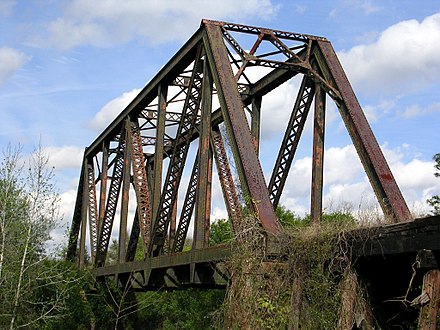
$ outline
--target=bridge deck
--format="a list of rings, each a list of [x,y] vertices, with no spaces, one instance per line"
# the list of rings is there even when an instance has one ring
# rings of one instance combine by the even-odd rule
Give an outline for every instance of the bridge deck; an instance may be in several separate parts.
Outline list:
[[[224,286],[227,281],[227,272],[223,264],[231,255],[231,246],[227,244],[202,249],[159,256],[140,261],[126,262],[93,269],[96,277],[134,274],[134,287],[139,290],[155,290],[159,287],[209,287]],[[423,255],[423,251],[431,251],[435,257],[440,251],[440,216],[433,216],[402,223],[385,225],[351,231],[347,236],[352,246],[352,256],[356,266],[362,271],[368,263],[368,268],[376,270],[381,268],[375,267],[375,263],[382,264],[384,260],[391,260],[395,258],[401,260],[395,271],[402,272],[406,268],[411,269],[411,264],[415,262],[417,256]],[[436,260],[425,259],[425,267],[436,267]]]

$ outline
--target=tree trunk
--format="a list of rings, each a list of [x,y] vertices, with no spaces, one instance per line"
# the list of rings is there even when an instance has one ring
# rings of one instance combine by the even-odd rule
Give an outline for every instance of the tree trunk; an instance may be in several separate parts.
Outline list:
[[[21,290],[21,286],[25,270],[25,266],[28,250],[31,234],[32,227],[30,223],[27,232],[26,241],[25,245],[21,262],[19,276],[16,290],[14,298],[13,305],[12,317],[10,323],[10,330],[13,330],[16,318],[17,310],[19,302]]]

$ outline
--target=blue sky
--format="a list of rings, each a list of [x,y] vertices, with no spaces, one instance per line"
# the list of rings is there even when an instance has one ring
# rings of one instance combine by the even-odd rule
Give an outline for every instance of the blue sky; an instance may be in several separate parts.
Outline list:
[[[50,0],[0,0],[0,146],[22,144],[27,153],[41,140],[55,166],[65,222],[69,224],[74,202],[82,152],[195,31],[203,17],[327,37],[331,41],[342,63],[401,189],[411,209],[418,213],[427,213],[425,199],[440,192],[440,180],[434,178],[432,156],[439,151],[440,105],[440,1],[377,1],[371,0],[307,1],[247,0],[236,1],[118,0],[95,1],[81,0],[62,1]],[[327,120],[325,177],[325,201],[327,209],[339,203],[349,202],[355,208],[361,203],[369,204],[373,197],[355,152],[333,105],[329,105]],[[279,123],[287,120],[297,82],[284,86],[280,94],[270,94],[262,104],[270,115],[263,113],[263,136],[261,156],[265,174],[269,177],[274,156],[282,134]],[[301,215],[307,212],[310,163],[309,143],[304,142],[298,153],[282,202]],[[213,208],[213,218],[224,216],[224,210]],[[310,139],[310,123],[303,139]]]

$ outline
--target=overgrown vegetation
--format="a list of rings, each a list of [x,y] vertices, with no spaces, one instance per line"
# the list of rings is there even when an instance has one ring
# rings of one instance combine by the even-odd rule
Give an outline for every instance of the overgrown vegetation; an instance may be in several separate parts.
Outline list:
[[[267,329],[335,329],[343,322],[354,322],[354,320],[344,320],[343,302],[349,298],[358,301],[358,314],[362,315],[359,322],[370,322],[362,292],[353,279],[350,263],[349,246],[343,234],[357,226],[353,216],[347,213],[337,212],[323,216],[323,223],[316,225],[310,225],[310,217],[299,218],[292,212],[282,207],[277,209],[277,214],[284,228],[285,235],[279,243],[286,248],[281,255],[273,255],[268,260],[263,243],[265,236],[253,215],[247,217],[233,242],[233,256],[229,262],[231,280],[222,312],[225,328],[238,329],[244,328]]]

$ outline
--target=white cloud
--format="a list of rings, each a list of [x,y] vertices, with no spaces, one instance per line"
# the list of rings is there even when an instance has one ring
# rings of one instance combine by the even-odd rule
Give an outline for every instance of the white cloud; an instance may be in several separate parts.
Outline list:
[[[28,56],[21,52],[12,48],[6,47],[0,47],[0,86],[3,84],[19,69],[29,60]]]
[[[377,207],[375,196],[354,147],[350,145],[341,148],[333,147],[325,150],[324,167],[324,207],[348,203],[353,206],[354,210]],[[434,170],[433,161],[425,161],[418,159],[405,160],[412,149],[406,145],[392,149],[385,145],[381,147],[398,185],[410,209],[419,215],[429,213],[429,208],[425,200],[440,191],[440,180],[436,179],[433,174]],[[305,157],[295,161],[290,172],[283,195],[281,203],[299,214],[308,213],[310,202],[311,168],[311,157]]]
[[[261,126],[262,139],[270,139],[277,134],[285,131],[288,122],[294,106],[299,86],[299,82],[298,79],[294,79],[281,85],[277,88],[265,95],[262,99],[262,111]]]
[[[133,89],[132,91],[126,92],[105,104],[97,114],[93,118],[90,123],[91,127],[99,131],[107,127],[126,107],[139,93],[141,89]]]
[[[401,93],[424,87],[428,84],[437,81],[440,71],[440,27],[440,12],[426,18],[422,21],[412,20],[403,21],[391,26],[382,32],[374,43],[358,45],[347,51],[340,51],[338,55],[350,79],[359,91],[370,93],[389,92],[397,92]]]
[[[60,213],[63,217],[63,223],[66,224],[70,224],[72,219],[76,200],[77,190],[75,189],[70,189],[60,194]]]
[[[84,149],[79,147],[73,146],[66,146],[60,147],[51,146],[43,148],[43,152],[48,155],[49,159],[49,164],[57,170],[65,169],[70,168],[80,168],[82,159],[83,159]]]
[[[104,2],[83,0],[73,0],[66,9],[65,15],[51,22],[48,27],[49,41],[57,47],[67,49],[82,45],[107,46],[127,42],[138,37],[155,44],[176,40],[180,41],[188,38],[200,23],[201,19],[205,17],[215,17],[222,19],[242,20],[256,18],[268,19],[274,16],[279,8],[269,0],[246,0],[240,1],[228,0],[212,2],[201,0],[193,0],[190,5],[184,1],[171,0],[158,2],[151,0],[129,0],[125,1],[109,0]]]
[[[375,122],[379,119],[390,113],[395,107],[397,100],[398,102],[398,97],[394,98],[395,99],[381,100],[379,103],[375,104],[368,104],[362,108],[366,116],[369,123]]]
[[[324,158],[324,176],[325,184],[331,184],[341,182],[351,182],[356,179],[363,170],[363,168],[360,162],[359,158],[353,145],[349,145],[341,148],[337,147],[332,147],[325,150]]]
[[[71,226],[76,199],[77,191],[76,189],[70,189],[60,194],[59,211],[62,218],[61,222],[57,224],[57,228],[50,232],[51,239],[46,243],[46,247],[49,252],[53,252],[61,246],[65,246],[68,240],[68,232]]]
[[[405,110],[400,113],[401,116],[407,119],[409,119],[415,117],[426,115],[431,113],[440,112],[440,103],[435,103],[425,107],[421,107],[420,105],[416,104],[411,105],[406,108]]]

